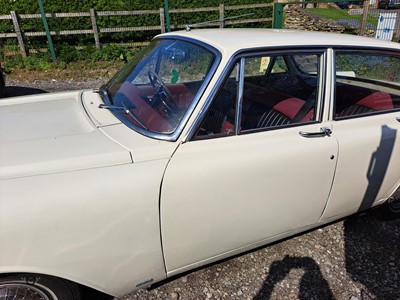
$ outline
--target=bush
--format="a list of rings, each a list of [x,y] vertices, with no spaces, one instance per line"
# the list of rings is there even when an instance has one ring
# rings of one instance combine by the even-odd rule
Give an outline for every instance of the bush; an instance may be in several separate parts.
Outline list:
[[[44,71],[52,68],[53,63],[50,54],[47,52],[42,52],[40,53],[36,53],[26,57],[17,56],[13,56],[7,59],[4,64],[4,68],[6,73],[11,73],[15,69],[22,69]]]
[[[126,47],[115,46],[116,43],[127,43],[149,41],[160,31],[154,30],[150,31],[110,33],[100,33],[100,42],[103,46],[101,50],[95,48],[93,34],[87,34],[66,36],[58,35],[52,37],[58,60],[58,66],[63,66],[67,63],[82,60],[93,62],[100,60],[130,60],[135,51]],[[133,0],[87,0],[83,1],[69,0],[42,0],[46,13],[75,12],[87,12],[93,7],[96,11],[157,10],[164,5],[164,0],[149,1]],[[159,14],[151,15],[121,16],[97,16],[97,24],[99,28],[155,26],[160,24]],[[47,52],[31,55],[27,58],[11,58],[6,63],[6,69],[21,68],[43,70],[52,67],[51,55]],[[205,0],[200,2],[192,0],[169,0],[170,9],[182,8],[217,7],[222,2],[226,5],[236,5],[265,3],[265,1],[257,0]],[[92,29],[91,19],[87,17],[69,17],[67,18],[48,18],[47,20],[51,31]],[[11,11],[15,11],[19,14],[40,13],[37,0],[1,0],[0,15],[8,15]],[[219,11],[214,12],[194,13],[177,13],[171,14],[171,25],[194,24],[219,19]],[[263,18],[272,16],[272,6],[264,9],[246,9],[225,11],[225,18],[250,13],[254,14],[244,18]],[[20,19],[19,23],[23,32],[31,32],[44,31],[42,19]],[[48,48],[47,38],[45,36],[35,37],[24,36],[25,50],[33,49]],[[11,20],[0,20],[0,33],[10,33],[15,31]],[[4,48],[10,49],[14,47],[16,52],[20,51],[15,37],[4,41]],[[270,23],[258,24],[254,23],[237,26],[271,27]]]
[[[129,0],[131,1],[111,0],[87,0],[83,1],[69,0],[42,0],[46,13],[75,12],[88,12],[92,7],[97,11],[150,10],[157,10],[165,5],[163,0],[149,1]],[[154,26],[160,24],[159,14],[154,14],[150,15],[124,16],[97,16],[97,23],[99,28],[125,27],[144,26]],[[216,7],[223,2],[226,6],[233,5],[265,3],[266,1],[256,0],[224,0],[226,1],[205,0],[200,2],[192,0],[169,0],[169,9],[182,8]],[[87,17],[69,17],[67,18],[48,18],[48,22],[50,29],[54,31],[69,30],[92,29],[91,19]],[[9,0],[2,0],[2,4],[0,7],[0,14],[10,14],[10,11],[15,11],[19,14],[36,13],[40,13],[37,0],[25,0],[21,1]],[[217,10],[215,12],[171,14],[171,25],[186,24],[192,24],[219,19],[219,14]],[[156,32],[146,32],[101,34],[105,43],[109,41],[113,42],[130,39],[131,40],[149,40]],[[248,13],[254,13],[250,18],[272,17],[272,8],[260,9],[231,10],[225,12],[225,18]],[[43,28],[42,19],[20,19],[20,24],[22,31],[27,32],[37,31],[38,28]],[[13,32],[14,28],[11,20],[0,20],[0,32]],[[73,38],[77,44],[87,43],[89,38],[93,44],[93,37],[79,35]],[[30,38],[27,40],[34,44],[37,38]],[[259,27],[256,24],[247,24],[247,26],[252,26]],[[63,37],[57,37],[57,39],[63,39]],[[267,0],[266,2],[272,2],[272,0]],[[72,39],[67,42],[70,44]]]

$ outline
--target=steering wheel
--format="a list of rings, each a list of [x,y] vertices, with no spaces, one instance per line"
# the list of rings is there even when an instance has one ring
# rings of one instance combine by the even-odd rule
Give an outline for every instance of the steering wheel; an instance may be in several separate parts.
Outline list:
[[[156,83],[158,83],[160,87],[158,91],[156,92],[159,94],[164,91],[166,97],[165,98],[166,101],[162,101],[165,106],[170,110],[173,112],[175,110],[175,106],[173,102],[173,97],[171,93],[168,89],[164,82],[163,82],[161,77],[156,73],[150,70],[149,69],[148,74],[149,80],[153,87],[156,87]]]

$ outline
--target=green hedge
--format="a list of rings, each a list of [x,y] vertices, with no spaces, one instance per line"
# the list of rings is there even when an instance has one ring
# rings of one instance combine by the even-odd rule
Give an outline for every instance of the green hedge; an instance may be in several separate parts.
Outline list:
[[[87,0],[83,1],[69,0],[42,0],[46,12],[50,13],[63,12],[72,12],[87,11],[91,8],[98,10],[154,10],[164,6],[164,1],[162,0],[149,1],[137,0],[126,1],[120,0]],[[219,0],[205,0],[201,1],[195,0],[168,0],[170,9],[177,8],[192,8],[217,6],[222,3],[226,5],[238,5],[264,3],[272,2],[273,1],[249,0],[227,0],[223,1]],[[2,3],[0,7],[0,14],[7,14],[13,10],[19,13],[40,13],[37,0],[2,0]]]
[[[124,10],[142,10],[157,9],[163,5],[162,1],[139,1],[103,0],[87,0],[83,1],[69,0],[43,0],[43,4],[46,13],[73,12],[88,12],[91,7],[97,10],[111,11]],[[139,26],[154,25],[160,24],[158,15],[145,15],[143,16],[121,17],[99,17],[97,20],[99,28],[110,27],[115,27],[132,26],[132,24],[143,24]],[[72,17],[70,18],[49,18],[48,22],[50,29],[55,31],[68,30],[91,29],[91,20],[87,17]],[[37,0],[25,0],[21,1],[7,0],[2,0],[3,4],[0,7],[0,14],[8,14],[12,11],[16,11],[19,14],[40,13],[38,2]],[[42,19],[19,19],[22,32],[37,31],[38,28],[43,28]],[[11,20],[0,20],[0,32],[13,32],[14,28]],[[125,34],[112,35],[114,39],[123,38]],[[85,41],[85,37],[80,35],[73,39],[78,40]],[[33,41],[37,40],[41,43],[40,39],[29,39]]]
[[[48,51],[42,51],[48,48],[46,36],[38,37],[30,37],[24,36],[25,49],[43,49],[26,57],[10,55],[5,59],[4,53],[19,53],[19,48],[16,38],[0,39],[0,59],[7,72],[11,72],[15,69],[22,68],[37,70],[46,70],[55,66],[62,67],[69,62],[84,61],[88,64],[102,60],[106,61],[129,60],[138,48],[132,51],[131,47],[116,44],[147,41],[161,32],[156,31],[129,32],[100,34],[101,50],[95,48],[93,34],[82,35],[56,36],[52,37],[58,59],[56,64],[54,64]],[[83,1],[71,0],[42,0],[46,13],[77,12],[88,12],[92,7],[97,11],[156,10],[164,6],[164,0],[148,1],[130,0],[87,0]],[[97,23],[99,28],[155,26],[160,25],[160,17],[158,13],[153,15],[123,16],[97,16]],[[169,0],[169,9],[209,7],[218,7],[222,2],[226,6],[267,3],[261,0],[205,0],[201,1],[187,0]],[[90,17],[69,17],[67,18],[48,18],[49,29],[53,31],[70,30],[92,29]],[[36,14],[40,13],[37,0],[1,0],[0,15],[8,15],[12,10],[19,14]],[[194,24],[219,19],[219,11],[213,12],[179,13],[170,13],[171,25]],[[244,9],[232,11],[225,11],[225,18],[251,13],[253,14],[243,18],[267,18],[272,17],[272,6],[261,9]],[[31,32],[44,31],[42,19],[19,19],[19,23],[23,32]],[[0,33],[14,32],[14,27],[11,20],[0,20]],[[252,24],[241,24],[234,27],[272,27],[271,23]]]
[[[98,11],[137,10],[157,10],[164,5],[164,1],[160,0],[152,1],[145,1],[133,0],[129,1],[115,0],[87,0],[83,1],[69,0],[42,0],[46,13],[73,12],[86,12],[93,8]],[[159,15],[140,15],[138,16],[126,16],[98,17],[97,21],[100,28],[118,27],[149,26],[159,25]],[[186,0],[169,0],[169,9],[178,8],[215,7],[222,2],[226,5],[236,5],[245,4],[266,3],[260,0],[229,0],[225,1],[207,0],[202,1]],[[49,18],[48,21],[50,29],[55,31],[66,30],[91,29],[91,22],[89,17],[75,17],[73,18]],[[10,13],[10,11],[15,11],[19,14],[40,13],[37,0],[2,0],[2,4],[0,7],[0,14],[5,15]],[[171,25],[203,22],[220,18],[218,12],[207,13],[189,13],[171,14]],[[272,16],[272,8],[270,9],[251,9],[225,12],[227,17],[248,13],[253,13],[252,18],[259,18]],[[38,28],[44,28],[41,19],[21,19],[20,24],[22,31],[37,31]],[[0,32],[13,32],[14,28],[12,24],[11,20],[0,20]],[[124,36],[124,34],[113,34],[110,39],[117,39]]]
[[[98,11],[139,10],[157,10],[165,5],[163,0],[150,1],[134,0],[129,1],[119,0],[87,0],[83,1],[69,0],[42,0],[46,13],[73,12],[83,12],[93,8]],[[152,26],[159,25],[159,14],[152,15],[97,17],[98,28],[145,26]],[[226,5],[235,5],[265,3],[265,1],[257,0],[233,0],[221,1],[205,0],[201,1],[187,0],[169,0],[169,9],[180,8],[215,7],[222,3]],[[48,18],[49,28],[54,31],[67,30],[91,29],[92,25],[89,17],[71,17],[69,18]],[[7,14],[16,10],[17,14],[40,13],[37,0],[1,0],[0,15]],[[192,24],[219,19],[219,13],[217,12],[171,14],[171,25],[186,24]],[[152,32],[146,31],[145,32],[101,34],[101,42],[104,43],[126,41],[141,41],[148,40],[159,31]],[[225,17],[229,17],[249,13],[253,13],[253,15],[245,18],[260,18],[272,16],[272,7],[264,9],[250,9],[225,12]],[[55,37],[55,43],[78,44],[85,44],[93,42],[93,36],[89,35],[78,35],[70,37]],[[38,31],[39,28],[44,28],[41,19],[22,19],[19,20],[22,31],[27,32]],[[13,32],[14,28],[11,20],[0,20],[0,33],[9,32]],[[33,47],[45,43],[45,38],[25,38],[27,43],[27,47],[32,46]],[[270,27],[271,24],[246,24],[240,26],[266,27]],[[14,38],[11,42],[15,43]]]

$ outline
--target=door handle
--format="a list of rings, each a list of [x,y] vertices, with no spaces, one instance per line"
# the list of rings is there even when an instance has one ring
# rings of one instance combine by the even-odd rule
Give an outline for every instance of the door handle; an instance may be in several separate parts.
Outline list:
[[[299,134],[304,137],[319,137],[330,136],[332,133],[331,129],[330,129],[326,127],[322,127],[319,132],[308,132],[300,131]]]

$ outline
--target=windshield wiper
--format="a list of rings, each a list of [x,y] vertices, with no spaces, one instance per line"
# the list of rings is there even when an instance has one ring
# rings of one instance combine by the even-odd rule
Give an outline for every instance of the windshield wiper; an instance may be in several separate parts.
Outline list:
[[[107,109],[113,111],[123,111],[135,120],[143,129],[148,130],[148,127],[142,123],[138,117],[123,103],[122,102],[122,106],[111,105],[101,104],[100,103],[99,108],[103,109]]]

